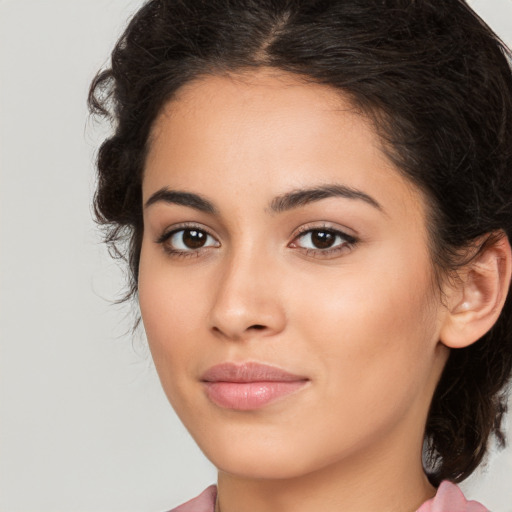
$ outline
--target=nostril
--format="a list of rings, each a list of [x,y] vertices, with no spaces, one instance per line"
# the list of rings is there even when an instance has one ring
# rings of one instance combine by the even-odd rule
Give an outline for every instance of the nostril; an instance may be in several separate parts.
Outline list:
[[[265,326],[264,325],[256,324],[251,326],[250,325],[249,329],[261,330],[265,329]]]

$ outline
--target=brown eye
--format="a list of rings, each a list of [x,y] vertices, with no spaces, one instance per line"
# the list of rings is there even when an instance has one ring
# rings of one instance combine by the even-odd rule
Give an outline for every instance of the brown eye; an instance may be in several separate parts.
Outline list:
[[[183,230],[182,234],[182,238],[183,244],[187,247],[191,249],[197,249],[203,247],[207,239],[207,235],[203,232],[196,230],[190,230],[186,229],[188,230]]]
[[[191,252],[199,250],[206,247],[218,247],[219,245],[217,241],[209,234],[205,231],[194,228],[185,228],[176,231],[165,237],[165,240],[161,240],[172,250],[178,252]]]
[[[323,252],[327,253],[330,251],[340,250],[344,248],[353,246],[356,242],[355,238],[337,230],[327,229],[311,229],[304,232],[296,238],[292,245],[295,247],[299,247],[311,251]]]
[[[315,248],[322,249],[326,249],[331,247],[334,243],[336,239],[336,235],[334,233],[326,231],[312,231],[311,234],[311,241]]]

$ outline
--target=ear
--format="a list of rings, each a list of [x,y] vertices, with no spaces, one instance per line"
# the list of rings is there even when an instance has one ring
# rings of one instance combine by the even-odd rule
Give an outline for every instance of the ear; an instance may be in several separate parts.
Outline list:
[[[446,294],[448,301],[448,310],[441,327],[440,340],[446,346],[452,348],[460,348],[468,346],[475,342],[490,330],[497,320],[506,300],[510,284],[512,268],[512,257],[511,246],[504,232],[501,237],[497,238],[488,245],[469,263],[459,272],[459,278],[449,285]]]

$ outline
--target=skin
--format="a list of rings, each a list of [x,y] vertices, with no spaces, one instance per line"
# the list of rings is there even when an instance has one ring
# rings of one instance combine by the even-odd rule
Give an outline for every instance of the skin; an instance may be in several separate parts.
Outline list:
[[[439,340],[450,315],[435,285],[427,238],[425,201],[419,190],[404,178],[384,154],[372,125],[338,92],[319,84],[306,84],[290,74],[263,69],[241,76],[209,76],[185,85],[154,123],[143,183],[144,202],[163,189],[199,194],[215,207],[215,213],[158,199],[144,209],[144,228],[139,277],[139,297],[142,316],[154,361],[167,397],[203,452],[219,468],[219,508],[224,512],[374,511],[413,511],[436,493],[424,475],[421,460],[423,433],[429,405],[449,351]],[[207,398],[200,376],[211,366],[228,361],[268,363],[308,379],[308,383],[297,392],[257,410],[239,411],[220,408]],[[290,191],[334,183],[368,195],[379,207],[361,198],[329,197],[281,212],[272,211],[272,201]],[[180,247],[181,233],[161,244],[162,234],[182,228],[186,222],[210,235],[205,246],[197,250]],[[339,230],[358,240],[352,244],[338,237],[331,252],[315,249],[310,237],[299,233],[299,229]]]

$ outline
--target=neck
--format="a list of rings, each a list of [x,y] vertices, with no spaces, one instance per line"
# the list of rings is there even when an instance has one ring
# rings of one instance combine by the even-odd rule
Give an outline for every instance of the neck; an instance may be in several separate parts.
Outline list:
[[[321,510],[325,512],[337,512],[344,510],[363,512],[368,511],[391,512],[414,512],[427,500],[435,495],[435,489],[430,484],[423,470],[421,458],[421,451],[416,448],[422,445],[422,438],[414,439],[405,444],[400,432],[391,435],[397,439],[387,438],[370,452],[360,453],[308,474],[284,479],[267,479],[243,477],[220,471],[218,479],[218,499],[216,512],[308,512]]]

